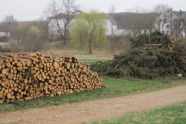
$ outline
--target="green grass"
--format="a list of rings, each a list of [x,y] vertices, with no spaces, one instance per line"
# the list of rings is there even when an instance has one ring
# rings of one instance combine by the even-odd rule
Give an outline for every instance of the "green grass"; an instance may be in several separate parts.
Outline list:
[[[184,103],[174,105],[172,106],[161,108],[143,112],[128,114],[129,115],[125,115],[119,118],[114,118],[109,120],[105,120],[100,122],[96,121],[91,123],[94,124],[186,124],[186,102],[182,102]]]
[[[103,84],[108,84],[109,86],[108,88],[94,89],[96,90],[89,91],[85,91],[78,93],[69,94],[65,95],[50,97],[48,97],[38,98],[26,101],[20,102],[16,101],[18,102],[6,103],[0,104],[0,110],[1,112],[6,111],[13,111],[22,110],[30,108],[39,108],[48,106],[59,105],[68,103],[72,103],[86,101],[98,99],[108,98],[115,97],[123,96],[131,94],[135,94],[144,92],[148,92],[153,90],[157,90],[171,87],[183,84],[186,84],[186,80],[179,80],[175,81],[178,83],[172,83],[172,81],[166,80],[165,79],[161,80],[149,80],[129,79],[128,80],[122,79],[117,79],[105,77],[103,77]]]
[[[92,64],[96,62],[100,62],[98,61],[105,62],[109,60],[107,59],[82,59],[78,60],[86,64]]]

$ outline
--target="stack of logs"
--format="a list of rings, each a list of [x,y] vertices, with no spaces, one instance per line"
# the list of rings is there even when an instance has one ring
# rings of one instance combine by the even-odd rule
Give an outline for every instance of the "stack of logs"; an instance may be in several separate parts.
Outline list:
[[[101,81],[96,73],[92,73],[89,67],[79,61],[74,57],[60,57],[44,56],[38,53],[16,53],[0,56],[0,103],[4,102],[17,101],[15,100],[22,101],[45,96],[52,96],[71,93],[76,92],[87,90],[92,90],[97,88],[101,88]]]

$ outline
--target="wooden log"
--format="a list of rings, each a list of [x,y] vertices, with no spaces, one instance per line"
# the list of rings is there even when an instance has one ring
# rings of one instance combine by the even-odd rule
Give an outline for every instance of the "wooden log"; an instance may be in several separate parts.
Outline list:
[[[0,82],[0,89],[3,93],[0,94],[0,98],[7,102],[11,101],[20,100],[20,101],[27,100],[34,98],[46,96],[51,96],[64,94],[83,91],[86,90],[92,90],[96,88],[101,88],[100,83],[101,81],[96,74],[92,74],[89,67],[80,62],[74,57],[56,57],[44,58],[46,57],[39,54],[32,55],[30,54],[20,54],[14,55],[14,57],[7,54],[6,57],[2,57],[3,61],[0,61],[0,70],[3,74],[0,74],[1,81]]]

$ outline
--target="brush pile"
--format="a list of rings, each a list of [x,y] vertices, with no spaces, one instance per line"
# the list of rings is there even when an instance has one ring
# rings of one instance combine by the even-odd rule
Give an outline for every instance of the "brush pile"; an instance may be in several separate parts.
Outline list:
[[[186,77],[186,49],[178,43],[172,42],[168,36],[159,32],[155,32],[149,35],[142,35],[132,40],[132,48],[126,52],[119,54],[121,55],[116,55],[113,60],[106,62],[98,62],[94,64],[90,65],[92,70],[97,72],[101,75],[106,75],[112,77],[133,77],[146,79],[150,79],[159,77],[174,76],[181,74]]]
[[[71,93],[76,92],[87,90],[92,90],[97,88],[101,88],[101,81],[96,73],[92,73],[87,65],[85,65],[79,61],[74,57],[61,57],[43,56],[38,53],[16,53],[14,54],[7,54],[0,57],[0,103],[5,102],[15,101],[17,100],[22,101],[40,97],[48,96],[52,96]]]

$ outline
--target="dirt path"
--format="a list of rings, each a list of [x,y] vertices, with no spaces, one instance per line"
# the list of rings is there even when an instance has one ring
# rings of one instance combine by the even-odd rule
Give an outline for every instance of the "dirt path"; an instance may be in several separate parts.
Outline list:
[[[13,112],[3,113],[0,114],[0,123],[26,124],[52,124],[72,124],[76,123],[87,122],[97,120],[107,119],[120,116],[126,113],[138,112],[165,106],[177,103],[184,101],[186,101],[186,85],[182,85],[184,86],[180,86],[168,89],[146,93],[135,95],[107,99],[101,100],[90,101],[79,103],[69,104],[63,105],[44,108],[38,109],[29,109],[29,110]]]
[[[112,60],[114,58],[77,58],[80,60]]]

